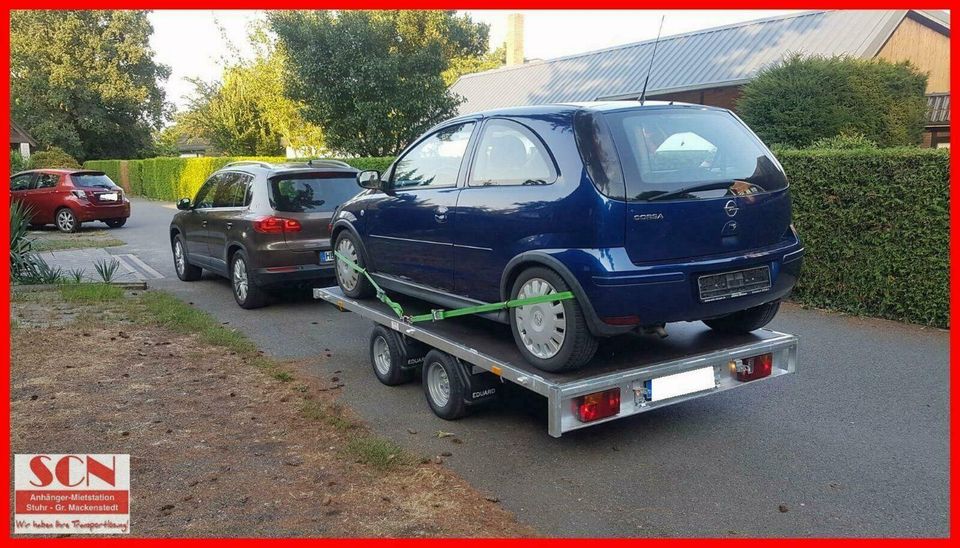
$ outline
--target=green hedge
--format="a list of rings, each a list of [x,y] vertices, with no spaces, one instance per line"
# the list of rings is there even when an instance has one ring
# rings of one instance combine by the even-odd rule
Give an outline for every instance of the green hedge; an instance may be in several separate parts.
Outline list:
[[[230,162],[241,160],[258,160],[274,163],[283,163],[291,161],[283,157],[213,157],[179,158],[170,157],[138,160],[92,160],[84,163],[84,167],[105,172],[115,181],[129,189],[131,194],[156,199],[174,201],[182,197],[193,197],[203,182],[214,172]],[[393,161],[392,157],[367,157],[346,159],[344,161],[358,169],[375,169],[383,172]],[[122,163],[126,163],[126,178],[122,177]]]
[[[790,179],[794,207],[793,220],[805,244],[806,254],[800,281],[792,294],[793,300],[810,305],[854,313],[942,327],[949,326],[949,152],[941,149],[894,148],[849,150],[781,150],[778,155]]]

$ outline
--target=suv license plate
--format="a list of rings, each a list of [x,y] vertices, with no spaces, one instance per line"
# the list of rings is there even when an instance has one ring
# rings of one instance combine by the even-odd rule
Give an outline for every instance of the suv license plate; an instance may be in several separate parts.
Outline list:
[[[321,264],[333,262],[334,256],[332,251],[319,251],[319,261]]]
[[[755,268],[723,273],[702,276],[698,278],[699,295],[702,302],[707,302],[736,297],[766,291],[771,288],[769,265]]]

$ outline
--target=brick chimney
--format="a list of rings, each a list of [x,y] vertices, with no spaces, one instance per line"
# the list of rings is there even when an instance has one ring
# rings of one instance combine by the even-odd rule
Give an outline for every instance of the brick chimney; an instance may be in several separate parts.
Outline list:
[[[524,64],[524,59],[523,14],[519,13],[512,13],[507,16],[506,51],[506,64],[507,66]]]

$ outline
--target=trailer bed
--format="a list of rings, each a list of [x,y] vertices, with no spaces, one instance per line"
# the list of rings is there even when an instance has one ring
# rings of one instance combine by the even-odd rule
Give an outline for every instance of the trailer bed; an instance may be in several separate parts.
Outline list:
[[[734,335],[717,333],[698,322],[667,324],[667,338],[650,335],[629,334],[601,340],[598,351],[589,364],[575,372],[553,373],[539,370],[527,362],[516,347],[509,326],[478,317],[462,317],[433,322],[405,323],[386,305],[375,299],[356,300],[345,296],[338,287],[314,288],[314,297],[361,316],[456,357],[480,370],[490,372],[546,397],[548,401],[548,429],[551,436],[559,437],[562,433],[725,390],[751,385],[796,371],[797,337],[764,328],[749,334]],[[660,400],[648,401],[642,394],[645,382],[681,373],[704,371],[708,366],[714,369],[714,386]],[[578,420],[571,404],[578,397],[616,387],[622,388],[621,411],[615,416],[587,423]],[[770,376],[747,382],[737,381],[731,367],[736,361],[767,353],[773,353],[773,366]],[[411,298],[393,297],[406,311],[416,313],[429,312],[431,305]]]

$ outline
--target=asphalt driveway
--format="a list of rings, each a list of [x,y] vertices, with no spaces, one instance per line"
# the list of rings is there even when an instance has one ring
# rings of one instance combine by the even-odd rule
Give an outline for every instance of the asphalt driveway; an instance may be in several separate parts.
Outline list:
[[[311,374],[341,378],[343,399],[377,431],[423,455],[451,454],[444,463],[547,536],[944,536],[948,534],[949,340],[945,331],[878,320],[855,318],[786,306],[770,327],[800,336],[799,374],[663,409],[553,439],[546,434],[544,401],[518,391],[508,403],[454,423],[440,420],[429,411],[418,385],[390,388],[379,384],[370,370],[367,353],[368,323],[304,296],[292,296],[268,308],[247,312],[234,304],[226,281],[205,275],[201,282],[179,283],[173,270],[166,225],[176,210],[169,204],[135,200],[128,225],[110,234],[129,243],[109,252],[135,255],[166,278],[150,281],[151,286],[171,291],[248,334],[264,351],[279,357],[301,357],[324,353],[335,357],[329,370],[313,370]],[[462,445],[434,435],[439,430],[455,433]]]

